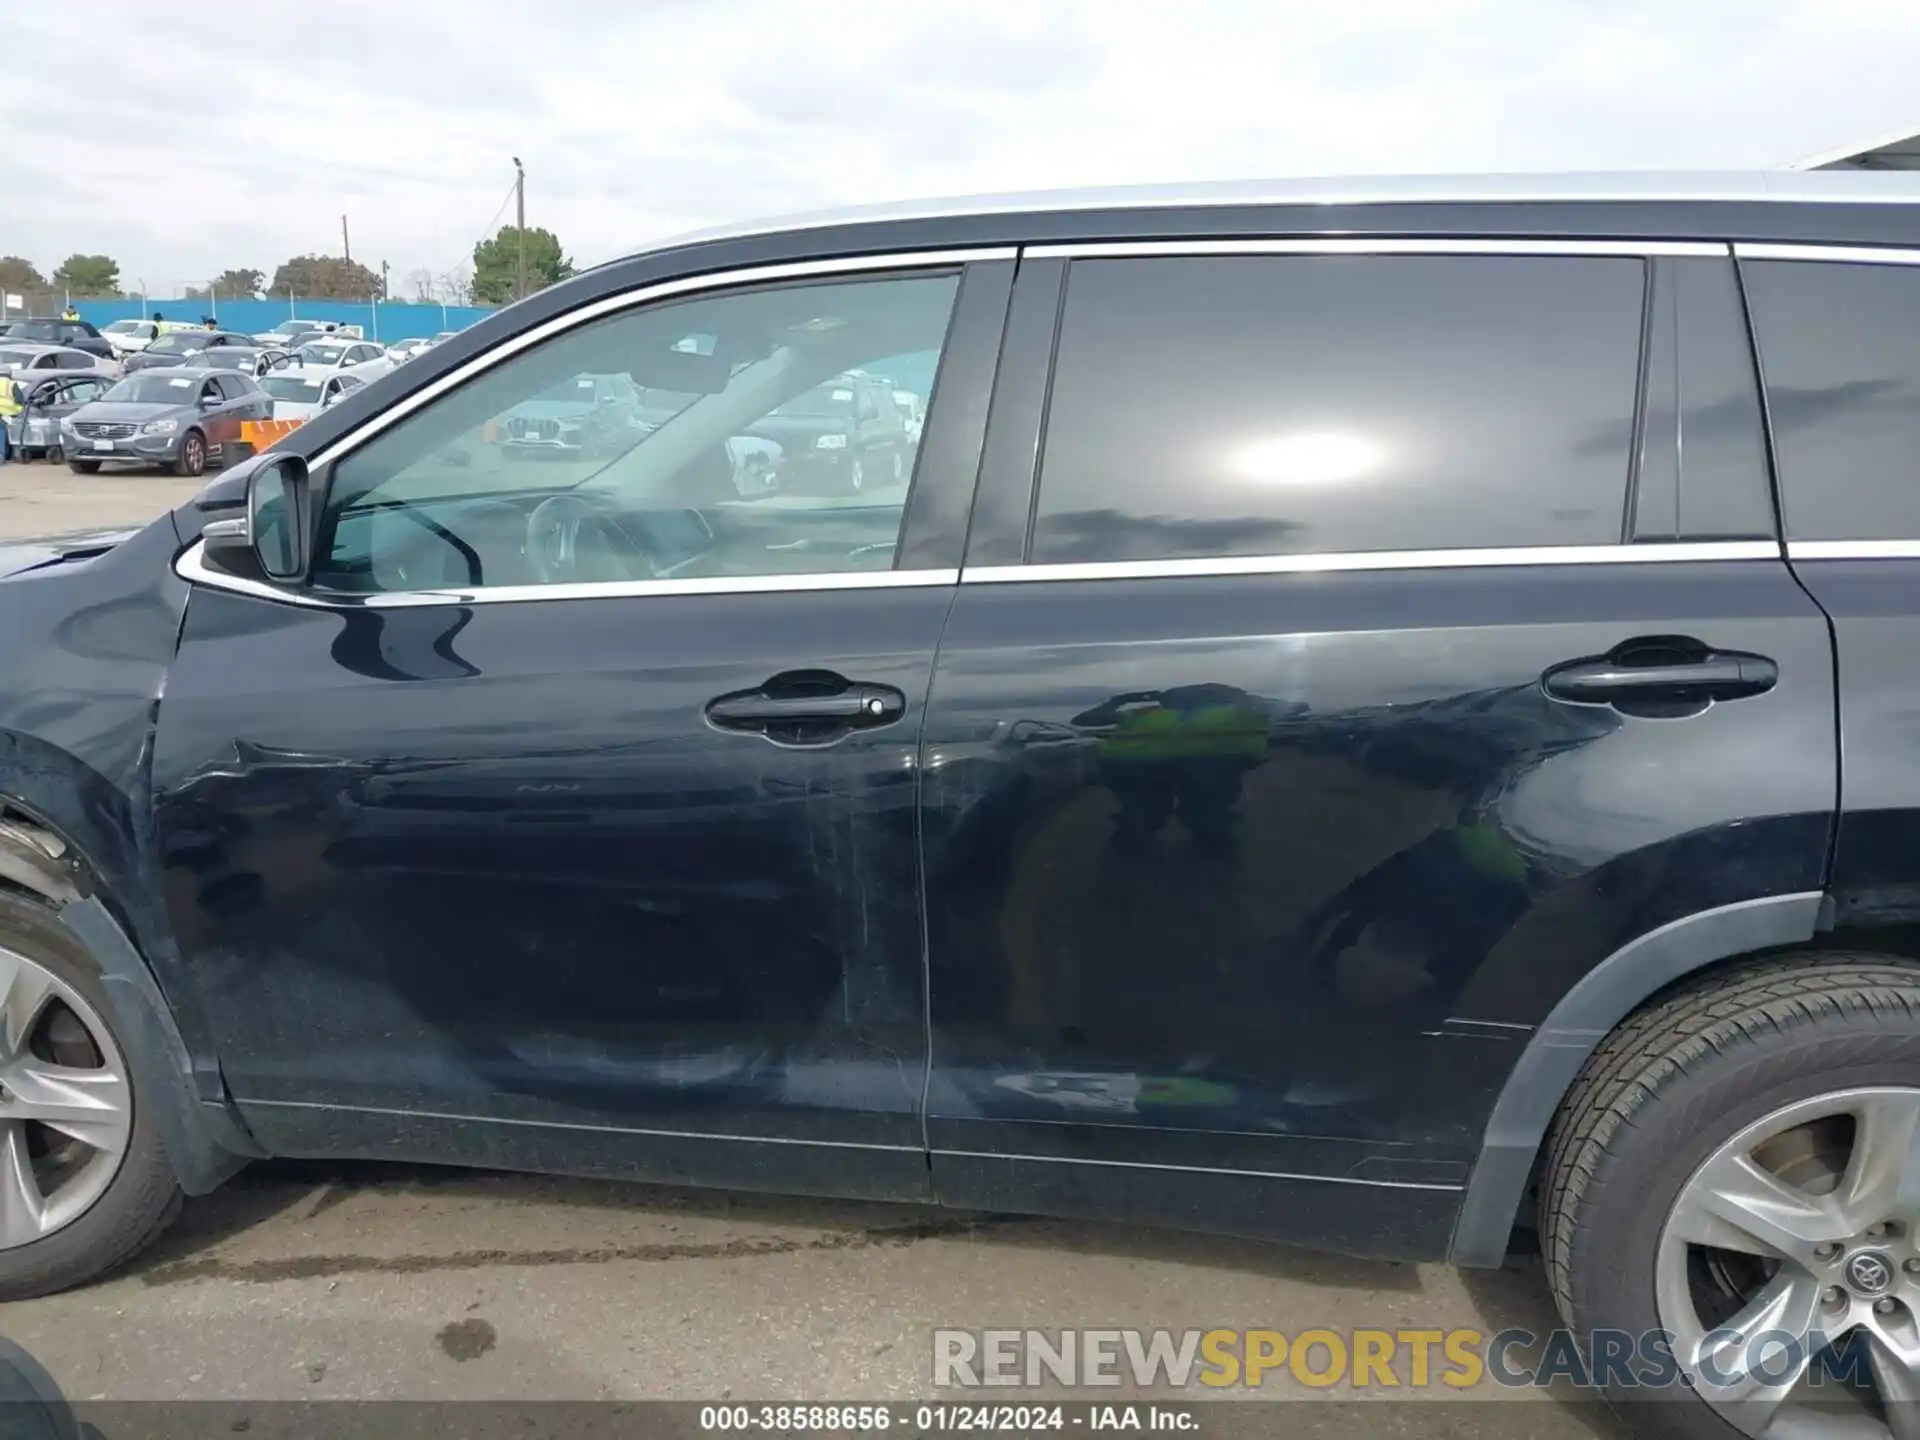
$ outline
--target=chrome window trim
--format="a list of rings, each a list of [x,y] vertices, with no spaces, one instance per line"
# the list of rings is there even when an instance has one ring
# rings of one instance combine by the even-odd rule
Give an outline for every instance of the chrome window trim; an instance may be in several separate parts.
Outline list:
[[[1890,539],[1886,540],[1790,540],[1786,546],[1789,560],[1841,560],[1920,559],[1920,539]]]
[[[1377,571],[1774,560],[1781,559],[1781,548],[1775,541],[1669,542],[1596,546],[1564,546],[1239,556],[1163,560],[1037,564],[969,568],[961,571],[961,584],[984,584],[1213,577]]]
[[[991,246],[840,257],[758,266],[668,280],[609,296],[550,319],[483,352],[417,392],[374,415],[315,455],[308,463],[313,472],[334,463],[441,396],[535,345],[597,320],[655,301],[780,281],[940,268],[1017,258],[1018,246]],[[276,586],[225,573],[206,564],[203,543],[198,540],[175,558],[174,571],[187,581],[257,597],[316,608],[394,608],[410,605],[505,603],[530,599],[616,598],[625,596],[795,592],[840,589],[903,588],[956,583],[957,571],[852,571],[797,575],[392,592],[357,596]]]
[[[1071,259],[1235,255],[1276,255],[1299,254],[1347,255],[1561,256],[1622,257],[1676,256],[1725,258],[1730,252],[1725,242],[1601,240],[1536,240],[1485,238],[1431,238],[1376,236],[1303,237],[1299,238],[1069,242],[1023,246],[1024,259]]]
[[[1920,265],[1920,248],[1877,247],[1788,243],[1736,242],[1732,248],[1737,259],[1807,261],[1834,263]]]
[[[682,596],[789,594],[829,591],[924,588],[956,585],[960,576],[957,569],[848,571],[774,575],[461,588],[457,587],[358,594],[307,588],[291,589],[213,569],[204,558],[204,545],[198,540],[175,560],[176,573],[189,582],[295,606],[339,611],[347,610],[518,603],[537,600],[556,601]]]

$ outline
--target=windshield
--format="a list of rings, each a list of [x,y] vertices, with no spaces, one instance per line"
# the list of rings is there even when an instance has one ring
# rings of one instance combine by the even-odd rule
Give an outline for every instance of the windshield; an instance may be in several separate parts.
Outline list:
[[[338,365],[347,347],[334,343],[315,342],[301,347],[297,353],[301,362],[329,366]]]
[[[227,347],[204,352],[192,357],[191,362],[195,368],[215,368],[235,370],[242,370],[249,367],[253,359],[251,352],[235,348]]]
[[[202,382],[192,377],[140,374],[123,379],[112,387],[103,398],[106,402],[184,404],[191,402]]]
[[[293,375],[269,375],[260,382],[264,390],[276,399],[297,403],[318,403],[322,384],[321,380]]]
[[[157,338],[148,348],[148,354],[190,354],[204,348],[205,341],[203,332],[174,332]]]
[[[27,321],[14,323],[6,332],[8,338],[21,339],[57,339],[59,335],[57,323],[49,321]]]
[[[0,349],[0,366],[24,365],[30,361],[36,352],[30,350],[16,349]]]

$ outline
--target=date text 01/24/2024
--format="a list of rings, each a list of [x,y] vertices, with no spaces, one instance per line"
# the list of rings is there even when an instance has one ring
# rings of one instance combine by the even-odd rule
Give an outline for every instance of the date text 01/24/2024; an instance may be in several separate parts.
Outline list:
[[[920,1403],[846,1405],[810,1404],[702,1406],[698,1424],[703,1433],[744,1432],[771,1434],[887,1432],[896,1428],[907,1433],[959,1432],[1024,1434],[1073,1431],[1145,1431],[1195,1433],[1200,1420],[1191,1407],[1144,1404],[1083,1404],[1074,1406],[1035,1404]]]

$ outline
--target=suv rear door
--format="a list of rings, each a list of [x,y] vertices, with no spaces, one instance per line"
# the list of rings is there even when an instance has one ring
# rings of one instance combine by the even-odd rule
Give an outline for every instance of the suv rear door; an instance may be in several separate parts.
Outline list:
[[[1920,649],[1915,643],[1920,573],[1920,490],[1914,473],[1920,450],[1920,250],[1836,248],[1805,245],[1742,245],[1739,260],[1765,379],[1789,555],[1795,571],[1835,624],[1840,699],[1842,802],[1832,880],[1836,924],[1911,925],[1920,919],[1920,774],[1913,734],[1920,707]]]
[[[1064,247],[1023,259],[962,583],[937,664],[923,757],[932,1040],[928,1126],[937,1194],[953,1205],[1016,1205],[1265,1234],[1367,1252],[1442,1254],[1495,1098],[1532,1030],[1575,981],[1619,946],[1679,917],[1758,896],[1820,888],[1836,784],[1831,657],[1826,623],[1782,563],[1768,490],[1761,415],[1731,261],[1723,245],[1310,241],[1263,245]]]

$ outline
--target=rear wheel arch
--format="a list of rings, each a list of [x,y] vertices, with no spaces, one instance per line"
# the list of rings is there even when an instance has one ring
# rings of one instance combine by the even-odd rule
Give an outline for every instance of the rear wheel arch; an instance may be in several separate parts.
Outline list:
[[[1503,1262],[1552,1122],[1587,1060],[1609,1032],[1660,992],[1720,965],[1775,950],[1806,944],[1822,929],[1829,903],[1823,891],[1811,891],[1755,898],[1682,917],[1630,941],[1594,967],[1564,995],[1529,1039],[1493,1107],[1454,1230],[1448,1258],[1459,1265],[1495,1267]]]

